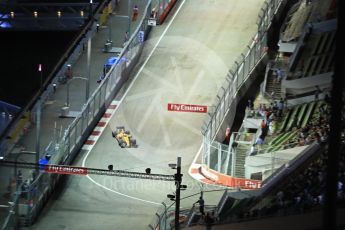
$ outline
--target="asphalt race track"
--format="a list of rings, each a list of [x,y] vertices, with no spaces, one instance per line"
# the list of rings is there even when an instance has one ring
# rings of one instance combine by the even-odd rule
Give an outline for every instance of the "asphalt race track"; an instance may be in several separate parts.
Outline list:
[[[200,185],[191,179],[187,172],[191,162],[199,150],[202,142],[201,127],[208,113],[196,113],[168,111],[168,103],[205,105],[212,109],[218,91],[224,82],[226,74],[256,31],[256,22],[263,0],[249,0],[245,1],[235,0],[180,0],[175,6],[163,25],[155,27],[151,32],[140,61],[128,82],[114,100],[117,106],[109,122],[90,152],[82,149],[74,165],[99,168],[106,168],[110,163],[117,169],[144,172],[146,168],[151,168],[152,173],[174,174],[176,172],[168,167],[168,163],[175,163],[178,156],[182,157],[183,184],[189,185],[187,191],[182,192],[182,197],[200,191]],[[92,175],[88,177],[71,176],[67,179],[65,188],[52,198],[37,221],[30,229],[119,229],[123,230],[146,229],[149,223],[155,218],[155,214],[161,203],[166,200],[166,195],[173,192],[176,186],[171,182],[141,180],[129,178],[108,177]],[[118,126],[124,126],[137,141],[138,148],[121,148],[110,133]],[[215,193],[214,200],[206,200],[206,204],[216,204],[220,194]],[[197,197],[182,203],[182,206],[191,205]]]

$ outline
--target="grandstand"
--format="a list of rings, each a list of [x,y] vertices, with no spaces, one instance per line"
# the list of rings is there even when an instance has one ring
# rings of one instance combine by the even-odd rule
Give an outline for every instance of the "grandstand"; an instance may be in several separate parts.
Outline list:
[[[234,192],[226,190],[215,211],[215,219],[217,224],[244,229],[245,224],[235,226],[233,223],[262,220],[266,218],[288,216],[289,220],[293,221],[293,215],[300,215],[306,217],[306,224],[302,227],[298,227],[289,221],[285,223],[289,227],[294,226],[300,229],[321,227],[314,222],[312,218],[307,218],[311,214],[320,215],[324,200],[326,185],[326,164],[329,152],[328,142],[330,131],[330,96],[331,80],[334,73],[335,53],[335,34],[337,23],[334,17],[335,1],[300,1],[295,2],[289,9],[281,26],[278,44],[278,49],[266,64],[265,79],[261,85],[259,94],[254,102],[254,108],[247,107],[240,130],[233,130],[228,146],[220,145],[220,152],[227,151],[229,156],[219,155],[214,147],[216,141],[212,142],[211,153],[206,152],[203,163],[207,165],[212,169],[225,174],[230,178],[234,177],[261,181],[261,189]],[[342,146],[338,147],[341,154],[337,196],[340,211],[345,208],[344,146],[344,129],[342,129]],[[343,221],[339,221],[338,226],[345,226]],[[188,226],[199,224],[189,221]],[[241,190],[244,188],[238,185],[237,189]]]
[[[200,210],[200,206],[186,202],[181,204],[179,220],[182,228],[204,229],[204,225],[213,229],[320,229],[321,211],[324,204],[326,185],[326,168],[328,157],[331,153],[328,143],[330,132],[330,93],[332,77],[334,73],[336,24],[335,15],[335,0],[267,0],[261,10],[258,22],[258,31],[229,72],[217,98],[216,104],[208,114],[202,130],[203,138],[202,147],[189,171],[190,175],[197,174],[196,178],[203,183],[222,187],[216,191],[204,191],[201,185],[200,196],[214,194],[218,191],[216,205],[205,205],[205,216]],[[52,158],[54,164],[70,164],[83,144],[78,138],[86,138],[89,133],[98,133],[86,127],[82,130],[84,123],[96,123],[103,115],[105,108],[112,110],[118,106],[104,97],[113,93],[105,82],[119,82],[111,72],[123,68],[127,72],[133,66],[122,63],[111,70],[100,84],[101,89],[90,101],[91,107],[84,107],[83,113],[74,123],[72,131],[65,134],[63,139],[68,145]],[[24,208],[35,203],[33,215],[28,218],[23,214],[21,219],[33,221],[56,185],[59,177],[44,175],[31,187],[37,189],[29,203],[17,212],[24,213]],[[345,213],[345,130],[343,125],[345,121],[345,112],[343,108],[342,135],[342,144],[339,148],[340,157],[337,197],[339,212]],[[163,202],[154,216],[155,220],[147,227],[150,229],[179,229],[174,226],[174,201],[170,206]],[[121,148],[138,146],[125,126],[115,126],[116,130],[111,132]],[[143,44],[137,43],[136,34],[132,37],[131,46],[140,47],[134,55],[140,55]],[[277,50],[268,45],[270,37],[278,34]],[[254,100],[253,105],[249,103],[245,109],[243,103],[249,98]],[[345,228],[345,220],[341,219],[337,226]],[[235,114],[245,114],[238,119]],[[143,18],[142,22],[146,30],[146,22]],[[98,196],[95,202],[102,203]],[[105,120],[113,115],[107,114]],[[108,150],[102,145],[103,152]],[[199,194],[189,195],[185,199]],[[97,123],[104,126],[106,122]],[[254,86],[258,92],[252,91]],[[219,199],[220,190],[223,194]],[[27,197],[21,197],[25,202]],[[90,214],[95,215],[91,209]],[[121,212],[121,218],[125,215]]]

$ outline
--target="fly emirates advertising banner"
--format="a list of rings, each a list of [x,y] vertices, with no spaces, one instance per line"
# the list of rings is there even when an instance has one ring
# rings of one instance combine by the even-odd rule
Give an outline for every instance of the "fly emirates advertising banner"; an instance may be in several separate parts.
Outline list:
[[[181,112],[190,112],[203,113],[207,113],[207,106],[201,105],[183,104],[178,104],[168,103],[168,111]]]

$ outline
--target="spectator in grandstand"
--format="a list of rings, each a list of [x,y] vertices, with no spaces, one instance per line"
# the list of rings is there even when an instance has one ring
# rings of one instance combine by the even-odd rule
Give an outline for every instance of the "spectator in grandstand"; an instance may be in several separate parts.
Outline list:
[[[139,13],[139,9],[137,5],[135,5],[133,9],[132,18],[132,20],[133,22],[137,20]]]
[[[278,117],[281,117],[284,109],[284,102],[283,98],[280,98],[280,99],[277,105],[278,109],[277,114]]]
[[[330,98],[328,93],[326,93],[324,97],[324,101],[328,104],[330,103]]]
[[[222,143],[226,145],[229,145],[231,133],[230,135],[230,128],[228,127],[226,128],[225,137]]]
[[[263,111],[266,111],[267,109],[266,104],[261,105],[263,106]]]
[[[257,110],[258,115],[262,116],[263,118],[265,116],[266,108],[265,104],[260,104],[258,108],[258,112]]]
[[[303,131],[299,133],[299,138],[303,138],[304,140],[305,136],[305,133]]]
[[[156,18],[156,13],[155,9],[152,9],[150,14],[150,18]]]
[[[275,103],[271,103],[272,112],[275,113],[278,111],[278,102],[276,101],[273,102]]]
[[[327,105],[326,104],[322,104],[321,106],[320,104],[319,110],[320,114],[320,118],[323,118],[323,116],[327,115]]]
[[[315,140],[319,143],[321,143],[321,139],[320,135],[316,132],[314,135]]]
[[[308,145],[312,143],[313,141],[312,137],[309,135],[305,138],[305,144]]]
[[[315,99],[316,101],[319,100],[319,94],[322,92],[318,85],[316,85],[315,88],[316,88],[315,93]]]
[[[313,28],[313,24],[310,22],[308,22],[307,25],[308,30],[307,35],[308,37],[312,32]]]
[[[261,134],[257,139],[255,145],[258,145],[259,149],[260,147],[260,146],[264,144],[264,141],[265,137]]]
[[[320,139],[321,143],[326,143],[328,139],[328,135],[327,135],[326,131],[321,131],[321,135]]]
[[[248,101],[247,108],[251,110],[253,110],[254,106],[253,102],[251,102],[253,101],[249,99]]]
[[[255,156],[257,154],[257,150],[255,146],[257,145],[253,144],[251,147],[250,152],[250,156]]]
[[[274,119],[275,121],[276,116],[275,118],[275,112],[272,112],[269,117],[268,120],[268,124],[270,124]]]
[[[21,170],[18,170],[17,175],[17,179],[16,177],[17,181],[17,185],[20,185],[23,181],[23,176]]]
[[[204,201],[202,196],[200,196],[198,201],[194,203],[194,204],[198,203],[199,205],[199,210],[203,217],[205,215],[204,210]]]
[[[304,146],[306,143],[304,138],[299,138],[298,145],[300,146]]]
[[[326,171],[326,164],[328,152],[324,152],[306,168],[301,172],[294,176],[290,177],[289,181],[284,181],[283,185],[279,188],[279,192],[271,194],[273,202],[260,209],[260,215],[266,215],[278,213],[279,211],[290,207],[298,211],[302,211],[318,206],[323,205],[324,201],[324,195],[326,183],[325,179]],[[344,202],[345,198],[344,194],[345,190],[344,186],[345,180],[345,156],[343,153],[339,160],[339,172],[337,192],[337,198],[339,202]],[[252,213],[254,213],[253,209]]]
[[[283,73],[281,69],[279,67],[276,71],[276,83],[280,83],[283,77]]]
[[[270,135],[274,134],[276,129],[276,121],[274,120],[270,122],[269,127],[269,131]]]
[[[275,92],[273,91],[272,90],[270,97],[271,95],[271,100],[274,101],[275,96]]]
[[[206,230],[211,230],[211,227],[214,222],[214,218],[213,215],[208,212],[207,212],[205,216],[205,218]]]
[[[267,135],[269,130],[269,126],[267,126],[267,124],[265,127],[261,129],[261,134],[263,138],[264,139]],[[270,126],[271,122],[269,122],[269,124]]]
[[[280,190],[276,195],[276,200],[277,198],[278,203],[281,207],[284,206],[284,192]]]
[[[268,108],[265,112],[265,119],[268,124],[268,122],[269,118],[271,114],[270,108],[269,110]]]

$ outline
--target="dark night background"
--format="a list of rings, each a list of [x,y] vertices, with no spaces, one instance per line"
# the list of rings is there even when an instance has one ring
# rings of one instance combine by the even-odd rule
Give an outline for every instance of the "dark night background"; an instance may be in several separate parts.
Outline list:
[[[37,31],[2,31],[0,34],[0,39],[1,43],[0,48],[0,74],[1,78],[0,89],[0,100],[22,107],[24,107],[39,89],[40,85],[40,74],[38,71],[38,64],[43,64],[43,72],[42,76],[44,81],[48,76],[62,55],[73,41],[78,32],[76,31],[47,31],[41,32]]]

